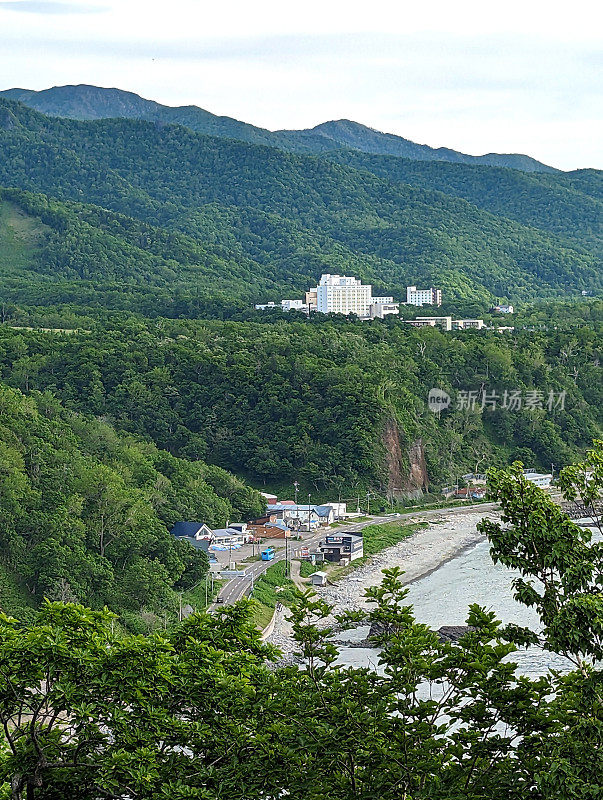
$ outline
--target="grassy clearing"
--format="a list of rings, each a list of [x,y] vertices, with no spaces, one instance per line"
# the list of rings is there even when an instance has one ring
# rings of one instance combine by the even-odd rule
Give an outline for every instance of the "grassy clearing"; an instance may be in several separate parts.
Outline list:
[[[266,627],[271,620],[277,601],[287,606],[295,599],[295,583],[285,576],[285,562],[279,562],[270,567],[266,571],[254,584],[253,597],[259,604],[254,614],[254,621],[257,626],[262,629]]]
[[[38,220],[31,218],[11,203],[0,201],[0,265],[5,276],[22,273],[23,270],[35,269],[38,251],[44,240],[46,233],[49,229]]]
[[[303,578],[307,578],[311,576],[315,572],[321,569],[321,566],[313,564],[309,561],[300,561],[300,576]]]

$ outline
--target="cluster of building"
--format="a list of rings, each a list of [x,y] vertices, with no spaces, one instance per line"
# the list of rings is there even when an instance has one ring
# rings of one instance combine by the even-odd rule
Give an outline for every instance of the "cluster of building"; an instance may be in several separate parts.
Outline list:
[[[454,486],[446,486],[442,488],[442,493],[446,499],[450,499],[481,500],[485,498],[487,490],[486,482],[487,478],[486,474],[474,473],[469,473],[461,476],[462,480],[466,485],[461,487],[458,484]],[[525,469],[523,472],[525,478],[535,485],[541,488],[551,488],[553,477],[552,473],[540,473],[533,469]]]
[[[364,320],[381,319],[387,316],[399,314],[400,302],[395,302],[392,296],[372,296],[372,285],[362,284],[361,280],[354,277],[342,275],[323,274],[317,286],[306,292],[304,299],[284,299],[279,303],[272,302],[255,306],[256,310],[279,309],[286,312],[296,310],[309,314],[313,312],[342,314],[346,315],[353,314]],[[441,289],[419,289],[415,286],[408,286],[406,304],[415,306],[430,305],[441,306],[442,296]]]
[[[207,553],[210,561],[210,570],[217,573],[221,568],[215,555],[216,551],[227,551],[231,554],[246,544],[254,544],[266,539],[300,539],[303,532],[311,533],[331,525],[336,521],[360,516],[360,510],[348,512],[346,502],[331,502],[323,504],[299,504],[289,500],[278,501],[277,496],[262,493],[266,501],[266,513],[261,517],[248,522],[229,523],[226,528],[213,529],[201,522],[177,522],[170,531],[172,535]],[[363,556],[363,541],[361,533],[328,534],[311,553],[305,547],[297,555],[316,563],[331,561],[344,564]]]
[[[399,315],[401,305],[421,307],[427,305],[438,307],[442,305],[442,290],[437,288],[420,289],[415,286],[406,286],[406,302],[395,302],[392,296],[372,296],[372,285],[362,284],[361,280],[354,277],[342,275],[323,274],[317,286],[306,292],[304,299],[283,299],[278,303],[272,302],[254,305],[256,310],[265,310],[276,309],[287,312],[295,310],[308,314],[314,312],[340,314],[346,315],[353,314],[364,320],[382,319],[390,315]],[[483,319],[454,319],[450,316],[420,316],[412,320],[407,320],[408,324],[414,327],[438,327],[446,331],[473,329],[480,330],[487,327]],[[513,305],[496,305],[490,311],[506,314],[514,314]],[[513,331],[513,327],[497,327],[498,331]]]

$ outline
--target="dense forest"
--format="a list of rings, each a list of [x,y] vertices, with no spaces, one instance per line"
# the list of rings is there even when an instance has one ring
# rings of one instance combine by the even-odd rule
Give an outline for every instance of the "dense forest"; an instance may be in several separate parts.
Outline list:
[[[21,392],[0,383],[0,445],[2,466],[0,472],[0,608],[28,620],[43,598],[84,603],[99,610],[106,606],[119,614],[120,623],[131,629],[145,629],[154,620],[173,619],[178,605],[177,591],[185,591],[205,577],[208,566],[206,555],[172,537],[168,531],[177,520],[200,517],[210,525],[224,525],[226,521],[260,513],[264,509],[260,496],[233,476],[214,466],[177,458],[151,444],[119,432],[102,420],[65,409],[51,392]]]
[[[235,302],[298,296],[324,272],[349,272],[373,284],[376,291],[403,297],[407,282],[440,286],[452,302],[478,301],[485,305],[495,298],[518,300],[600,290],[600,198],[596,175],[583,181],[580,175],[532,174],[480,166],[478,185],[471,193],[447,177],[422,182],[397,168],[378,169],[370,163],[335,163],[332,157],[305,156],[229,139],[208,137],[185,128],[124,119],[84,122],[46,117],[15,102],[0,99],[0,186],[18,188],[45,197],[4,193],[5,197],[51,229],[50,241],[39,256],[40,269],[55,280],[79,279],[107,282],[124,279],[132,290],[148,283],[178,289],[179,281],[206,298],[221,292]],[[15,301],[31,298],[31,282],[15,275],[2,292]],[[426,167],[469,171],[479,168],[433,162]]]
[[[473,331],[455,333],[410,329],[401,321],[369,325],[340,318],[329,321],[281,319],[252,322],[149,320],[123,315],[94,324],[94,329],[62,333],[0,327],[0,378],[24,392],[52,390],[70,409],[110,420],[116,427],[154,442],[160,448],[182,458],[203,460],[247,477],[261,487],[299,479],[312,491],[353,493],[357,488],[412,493],[456,481],[461,474],[520,459],[530,466],[561,467],[576,459],[602,430],[601,319],[566,330],[527,330],[511,335]],[[436,386],[449,392],[454,401],[439,417],[427,409],[428,392]],[[515,391],[539,400],[519,407],[503,407],[503,397]],[[566,393],[563,406],[546,407],[550,393]],[[482,403],[482,391],[498,396],[497,408]],[[480,399],[469,408],[460,398],[470,390]]]

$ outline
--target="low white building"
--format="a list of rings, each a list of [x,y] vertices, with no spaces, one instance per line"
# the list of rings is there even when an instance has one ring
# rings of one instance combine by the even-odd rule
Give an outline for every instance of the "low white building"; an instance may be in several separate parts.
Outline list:
[[[418,317],[414,320],[408,320],[408,324],[409,324],[415,327],[423,327],[428,326],[435,327],[439,327],[446,331],[450,331],[452,328],[452,316],[443,316],[441,317]]]
[[[535,469],[526,469],[524,472],[524,477],[529,481],[541,488],[547,488],[551,486],[552,479],[553,477],[551,473],[542,474],[535,471]]]
[[[388,303],[376,302],[377,300],[381,300],[381,298],[373,298],[373,302],[370,304],[368,318],[373,319],[382,319],[387,316],[399,314],[399,304],[391,302]]]
[[[452,329],[455,330],[476,329],[480,330],[485,327],[485,323],[483,319],[463,319],[459,320],[452,320]]]
[[[308,312],[308,306],[303,300],[299,299],[283,299],[281,302],[281,309],[286,312],[293,310],[297,310],[302,311],[306,313]]]

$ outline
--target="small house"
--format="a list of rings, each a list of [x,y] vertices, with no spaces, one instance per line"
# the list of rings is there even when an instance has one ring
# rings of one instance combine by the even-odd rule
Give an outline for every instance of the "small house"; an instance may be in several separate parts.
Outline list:
[[[310,575],[310,581],[313,586],[325,586],[327,583],[327,573],[320,571],[318,571]]]

